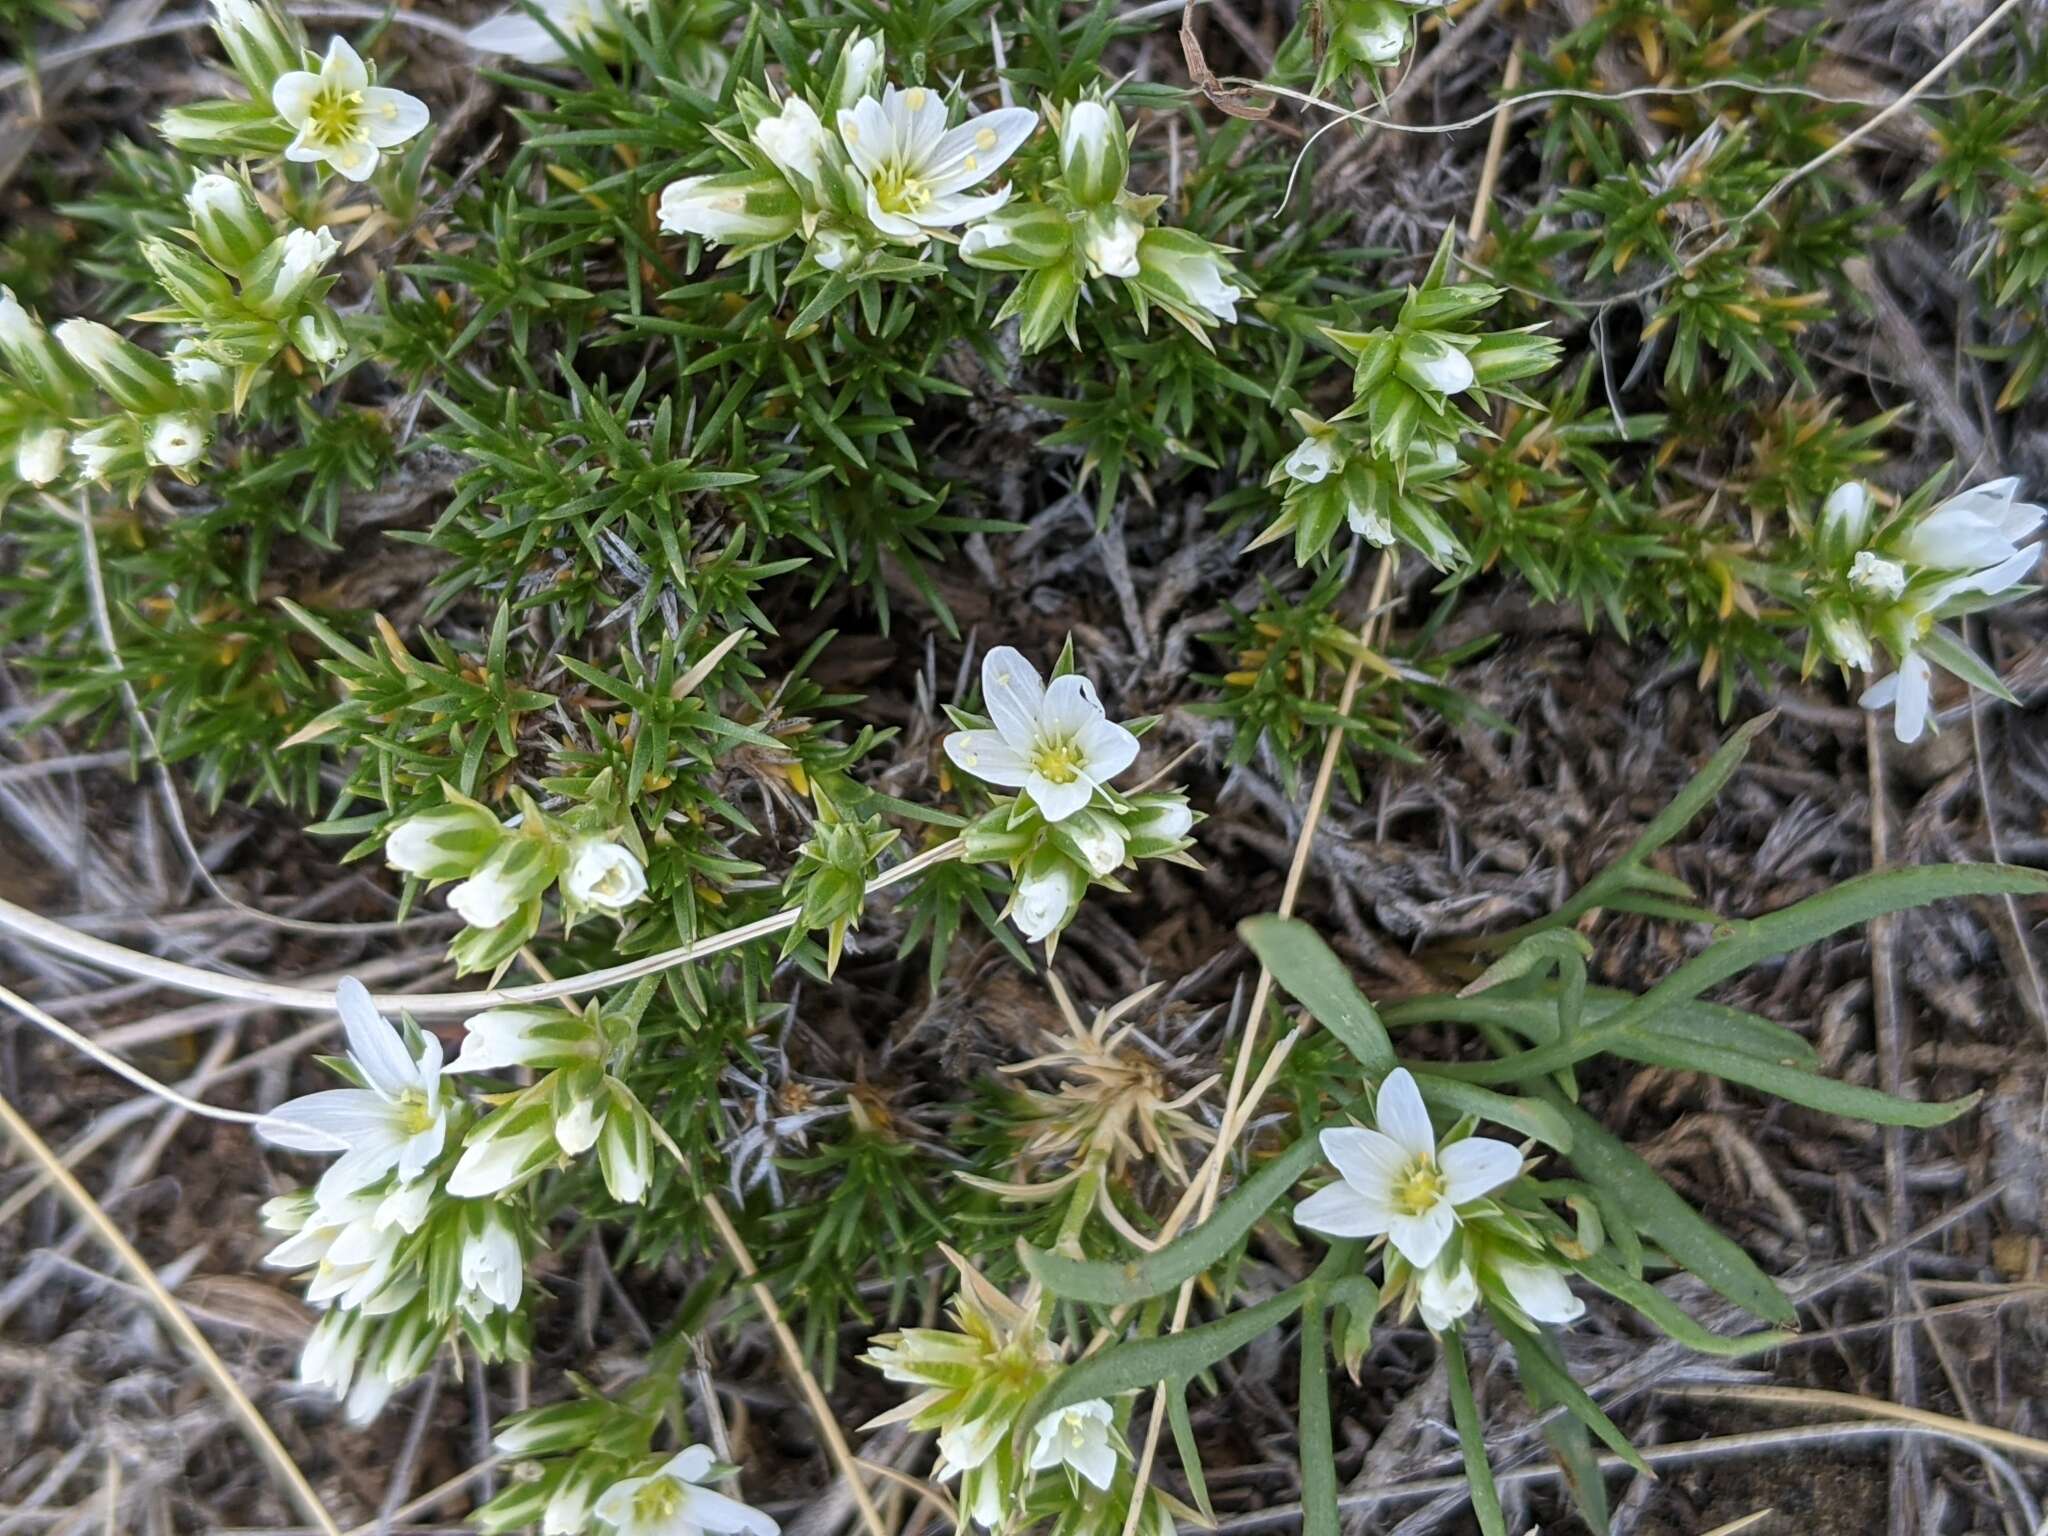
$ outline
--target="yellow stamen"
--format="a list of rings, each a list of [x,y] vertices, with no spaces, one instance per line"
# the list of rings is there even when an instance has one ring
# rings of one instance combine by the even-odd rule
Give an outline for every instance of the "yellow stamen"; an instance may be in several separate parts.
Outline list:
[[[1411,1161],[1393,1183],[1392,1204],[1404,1215],[1415,1216],[1423,1214],[1434,1207],[1444,1196],[1447,1186],[1444,1177],[1431,1159],[1418,1158]]]

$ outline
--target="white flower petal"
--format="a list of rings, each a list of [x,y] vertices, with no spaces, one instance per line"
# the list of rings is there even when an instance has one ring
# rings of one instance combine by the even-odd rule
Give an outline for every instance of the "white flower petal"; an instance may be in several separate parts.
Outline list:
[[[1095,787],[1091,780],[1080,777],[1064,782],[1054,782],[1033,769],[1026,777],[1024,788],[1047,822],[1059,822],[1085,808],[1093,798]]]
[[[718,1536],[779,1536],[779,1524],[763,1512],[714,1490],[696,1486],[686,1486],[684,1499],[678,1512],[692,1527]]]
[[[404,1046],[397,1030],[378,1013],[366,988],[354,977],[343,977],[336,987],[336,1010],[343,1022],[350,1056],[376,1089],[393,1098],[411,1088],[422,1086],[419,1071]]]
[[[398,145],[413,137],[426,127],[430,119],[429,109],[419,98],[402,91],[379,87],[369,87],[363,93],[361,128],[372,146],[382,150]]]
[[[1510,1144],[1487,1138],[1471,1137],[1443,1148],[1438,1154],[1438,1163],[1446,1181],[1445,1197],[1453,1207],[1474,1200],[1509,1182],[1519,1174],[1522,1161],[1520,1151]]]
[[[1059,739],[1075,739],[1089,725],[1106,717],[1091,680],[1077,674],[1069,674],[1054,679],[1045,690],[1039,713],[1040,731]]]
[[[1100,718],[1085,725],[1077,735],[1075,743],[1081,754],[1083,772],[1099,783],[1109,783],[1132,765],[1141,749],[1138,738],[1122,725]]]
[[[892,130],[879,101],[867,96],[850,109],[840,110],[836,120],[841,140],[853,165],[865,177],[871,177],[884,162],[883,157],[890,151]]]
[[[367,180],[375,171],[380,158],[377,148],[366,140],[353,140],[345,144],[326,151],[323,158],[339,174],[348,180],[359,182]]]
[[[1375,1118],[1378,1130],[1398,1144],[1410,1159],[1434,1160],[1437,1140],[1413,1075],[1404,1068],[1396,1068],[1383,1082],[1376,1097]]]
[[[272,89],[272,104],[280,116],[295,129],[303,127],[311,111],[314,100],[322,89],[321,76],[307,71],[288,71],[279,76]]]
[[[1293,1215],[1296,1224],[1329,1237],[1342,1238],[1362,1238],[1376,1236],[1388,1230],[1395,1216],[1389,1207],[1367,1198],[1341,1180],[1315,1192],[1296,1205]]]
[[[1009,788],[1021,788],[1030,777],[1030,770],[1024,758],[996,731],[977,731],[952,732],[944,740],[946,755],[957,767],[986,783]]]
[[[1461,1263],[1447,1275],[1441,1265],[1433,1265],[1423,1272],[1417,1286],[1418,1308],[1426,1326],[1433,1332],[1441,1334],[1466,1316],[1477,1303],[1479,1294],[1476,1278],[1469,1265]]]
[[[336,35],[330,39],[330,43],[321,65],[320,78],[323,86],[347,92],[360,92],[369,87],[368,71],[360,57],[344,37]]]
[[[476,52],[505,55],[525,64],[538,65],[560,62],[566,55],[561,44],[535,17],[519,12],[505,12],[470,28],[465,35],[466,44]]]
[[[1002,738],[1020,753],[1028,754],[1039,738],[1045,688],[1039,674],[1022,653],[1010,646],[998,646],[989,651],[982,662],[981,676],[984,707]]]
[[[710,1448],[696,1443],[680,1450],[660,1469],[660,1473],[686,1483],[699,1483],[709,1476],[716,1463],[715,1455]]]
[[[1410,1155],[1402,1145],[1379,1131],[1347,1126],[1325,1129],[1320,1133],[1319,1144],[1324,1154],[1348,1184],[1362,1193],[1383,1201],[1390,1200],[1393,1187],[1410,1162]]]
[[[920,170],[934,194],[942,196],[957,192],[988,178],[1008,160],[1037,127],[1037,113],[1023,108],[1002,108],[972,118],[941,136]]]
[[[1901,663],[1898,674],[1900,681],[1895,717],[1895,736],[1901,743],[1910,743],[1919,739],[1925,728],[1929,711],[1931,688],[1931,669],[1928,662],[1916,652],[1907,655]]]
[[[1414,1268],[1424,1269],[1433,1263],[1449,1239],[1456,1225],[1455,1216],[1448,1202],[1441,1201],[1417,1216],[1396,1212],[1386,1231],[1390,1242]]]
[[[966,196],[958,193],[936,196],[925,207],[912,213],[909,217],[920,230],[934,230],[951,228],[985,218],[1008,204],[1013,192],[1006,186],[993,192],[977,196]]]
[[[292,1150],[330,1153],[350,1148],[362,1138],[385,1133],[393,1124],[392,1105],[377,1093],[354,1088],[327,1090],[291,1100],[267,1114],[255,1129],[260,1137],[274,1145]]]

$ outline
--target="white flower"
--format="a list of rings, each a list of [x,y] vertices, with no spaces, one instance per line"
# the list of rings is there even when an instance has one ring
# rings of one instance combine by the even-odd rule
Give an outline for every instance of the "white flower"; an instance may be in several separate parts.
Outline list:
[[[42,333],[40,327],[18,300],[10,288],[0,286],[0,343],[15,347],[26,347],[38,341]]]
[[[389,831],[383,851],[386,862],[399,871],[433,881],[471,873],[498,843],[502,830],[497,818],[483,807],[465,800],[453,800],[406,817]]]
[[[388,1314],[409,1299],[415,1287],[410,1282],[393,1286],[399,1247],[406,1234],[397,1223],[380,1219],[381,1200],[369,1210],[359,1214],[336,1233],[317,1265],[306,1292],[307,1300],[317,1305],[331,1302],[372,1315]]]
[[[1126,279],[1140,275],[1139,246],[1145,231],[1141,221],[1124,210],[1115,209],[1089,220],[1083,244],[1083,253],[1091,276],[1105,276]]]
[[[275,1145],[307,1152],[345,1151],[319,1183],[322,1201],[359,1191],[394,1170],[406,1181],[418,1178],[441,1155],[447,1128],[447,1110],[440,1097],[441,1047],[432,1034],[422,1034],[417,1059],[407,1048],[398,1030],[377,1013],[365,988],[353,978],[342,979],[335,999],[348,1039],[348,1057],[368,1086],[317,1092],[282,1104],[258,1125],[258,1133]]]
[[[2019,482],[2013,477],[1969,489],[1942,503],[1914,525],[1898,543],[1895,551],[1908,562],[1928,569],[1970,573],[1966,581],[1950,586],[1947,597],[1966,590],[1994,596],[2023,580],[2033,569],[2039,555],[2018,548],[2018,541],[2034,533],[2048,514],[2041,506],[2016,501]]]
[[[417,98],[401,91],[372,86],[362,60],[343,37],[333,37],[318,73],[295,69],[280,76],[272,90],[273,107],[297,133],[285,152],[287,160],[302,163],[324,163],[349,180],[363,182],[375,172],[381,151],[397,146],[419,133],[429,122],[428,108]]]
[[[449,1074],[494,1071],[535,1063],[569,1054],[589,1054],[576,1048],[580,1044],[594,1048],[595,1042],[589,1039],[587,1026],[580,1017],[558,1006],[508,1006],[479,1013],[467,1021],[461,1049],[444,1071]]]
[[[1016,884],[1011,906],[1011,916],[1027,941],[1036,942],[1043,940],[1057,931],[1081,893],[1081,877],[1064,859],[1049,863],[1042,871],[1024,875]]]
[[[502,861],[494,857],[486,862],[478,871],[449,890],[448,905],[473,929],[491,929],[509,921],[532,895],[526,872],[509,861]]]
[[[501,54],[533,66],[563,61],[568,56],[560,41],[540,20],[522,10],[507,10],[469,29],[464,40],[477,52]],[[615,30],[609,11],[589,0],[537,0],[538,8],[561,36],[576,44],[611,36]],[[628,9],[643,9],[645,0],[636,0]]]
[[[293,228],[276,245],[277,254],[274,260],[263,263],[266,292],[249,296],[270,313],[280,313],[297,304],[309,286],[322,275],[327,264],[340,250],[339,240],[326,229]]]
[[[333,1309],[323,1314],[315,1324],[302,1350],[298,1365],[298,1378],[303,1384],[322,1388],[339,1399],[347,1394],[370,1324],[364,1314],[346,1309]]]
[[[1909,652],[1902,660],[1897,671],[1871,685],[1861,696],[1859,702],[1867,711],[1895,707],[1894,733],[1897,740],[1909,744],[1919,739],[1927,724],[1931,691],[1931,666],[1919,652]]]
[[[1354,496],[1346,496],[1346,521],[1350,530],[1378,549],[1390,547],[1394,541],[1394,533],[1386,513],[1378,506],[1361,500]]]
[[[1507,1290],[1516,1307],[1534,1321],[1559,1325],[1569,1324],[1583,1315],[1585,1308],[1583,1301],[1572,1293],[1561,1271],[1553,1266],[1497,1257],[1491,1262],[1493,1270]]]
[[[1479,1295],[1477,1282],[1470,1265],[1461,1260],[1447,1272],[1443,1262],[1433,1263],[1421,1272],[1416,1291],[1418,1309],[1426,1327],[1438,1334],[1446,1332],[1466,1316],[1477,1303]]]
[[[1867,487],[1860,482],[1850,481],[1838,486],[1826,499],[1821,513],[1820,532],[1825,539],[1838,540],[1845,547],[1853,548],[1861,544],[1867,531],[1870,517],[1871,501]]]
[[[69,438],[66,430],[60,427],[46,427],[25,432],[16,445],[15,469],[21,480],[32,486],[47,485],[62,472]]]
[[[773,243],[795,231],[801,220],[802,208],[785,178],[765,170],[685,177],[665,187],[659,203],[658,222],[670,234],[696,234],[712,245]]]
[[[1291,452],[1283,462],[1283,470],[1290,479],[1306,484],[1317,484],[1339,467],[1340,455],[1334,436],[1317,434],[1306,437]]]
[[[1885,601],[1896,601],[1906,589],[1908,576],[1901,562],[1883,557],[1868,549],[1857,551],[1852,562],[1849,577],[1850,585],[1861,593]]]
[[[1128,829],[1133,838],[1163,841],[1176,841],[1187,836],[1194,824],[1194,812],[1183,798],[1159,802]],[[1141,799],[1139,805],[1142,810],[1147,803]]]
[[[601,839],[587,839],[574,844],[563,883],[566,896],[576,904],[617,914],[642,899],[648,887],[644,870],[632,851],[619,843]]]
[[[1038,1421],[1028,1465],[1032,1471],[1043,1471],[1056,1466],[1067,1465],[1099,1490],[1108,1490],[1119,1460],[1111,1438],[1112,1408],[1106,1400],[1093,1399],[1049,1413]]]
[[[972,118],[948,131],[946,103],[934,92],[919,86],[904,91],[890,84],[879,98],[868,96],[837,115],[838,134],[865,190],[865,208],[869,221],[886,237],[919,241],[932,231],[954,227],[986,216],[1008,200],[1008,188],[974,197],[964,193],[997,171],[1034,130],[1038,117],[1026,108],[1001,108]]]
[[[517,1236],[495,1206],[487,1209],[480,1229],[465,1234],[459,1260],[463,1306],[473,1316],[482,1318],[494,1308],[510,1312],[518,1307],[523,1283],[523,1258]]]
[[[1419,387],[1445,395],[1457,394],[1471,388],[1476,378],[1473,366],[1463,351],[1434,333],[1421,333],[1410,338],[1401,350],[1398,367],[1408,380]]]
[[[186,467],[202,456],[208,443],[205,424],[197,417],[186,414],[174,414],[157,418],[152,424],[145,443],[145,455],[151,463],[174,469]]]
[[[1147,292],[1182,313],[1206,316],[1217,322],[1233,323],[1237,320],[1236,304],[1245,295],[1228,280],[1231,275],[1220,250],[1187,230],[1169,227],[1147,229],[1139,245],[1139,285]]]
[[[1818,615],[1818,623],[1830,653],[1842,665],[1855,669],[1867,670],[1872,666],[1873,656],[1870,640],[1862,623],[1852,614],[1823,610]]]
[[[801,97],[792,95],[784,104],[778,115],[764,119],[753,128],[751,136],[756,147],[785,175],[794,174],[813,186],[819,182],[827,140],[827,131],[812,106]]]
[[[1000,646],[988,652],[981,669],[983,701],[996,729],[953,732],[945,738],[945,750],[955,766],[993,785],[1023,789],[1047,821],[1058,822],[1087,806],[1098,786],[1107,784],[1131,765],[1138,753],[1138,739],[1125,727],[1108,721],[1090,680],[1073,674],[1054,679],[1049,688],[1025,657],[1012,647]]]
[[[1389,1073],[1378,1092],[1375,1113],[1377,1129],[1346,1127],[1322,1131],[1319,1144],[1342,1178],[1297,1205],[1296,1221],[1329,1237],[1360,1238],[1386,1234],[1393,1247],[1416,1269],[1425,1270],[1435,1261],[1457,1225],[1456,1208],[1481,1197],[1513,1179],[1521,1168],[1521,1154],[1510,1144],[1474,1136],[1439,1148],[1417,1085],[1405,1067]]]
[[[616,1481],[595,1501],[595,1514],[618,1536],[748,1536],[777,1536],[779,1525],[765,1513],[701,1485],[716,1463],[710,1449],[694,1445],[681,1451],[653,1474]]]
[[[168,355],[174,379],[181,385],[204,392],[226,387],[229,377],[227,368],[197,349],[196,345],[181,342]]]

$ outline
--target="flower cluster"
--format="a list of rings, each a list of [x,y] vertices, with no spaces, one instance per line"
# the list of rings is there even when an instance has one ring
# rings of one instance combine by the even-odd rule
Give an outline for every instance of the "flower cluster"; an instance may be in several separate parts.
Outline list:
[[[1091,279],[1109,279],[1133,300],[1142,324],[1154,304],[1206,341],[1206,329],[1234,320],[1245,291],[1221,249],[1186,231],[1155,227],[1160,199],[1128,192],[1129,136],[1116,106],[1097,99],[1078,99],[1057,112],[1060,170],[1026,199],[1013,199],[1012,187],[988,185],[1037,129],[1037,112],[1007,105],[955,122],[955,107],[936,89],[884,83],[880,44],[859,34],[846,41],[821,98],[791,92],[777,102],[749,83],[735,93],[747,138],[720,140],[742,169],[683,177],[665,188],[659,205],[662,228],[729,248],[728,261],[801,235],[806,253],[795,274],[832,273],[851,278],[915,276],[929,269],[902,256],[957,242],[961,258],[974,266],[1020,276],[999,317],[1019,316],[1024,349],[1035,351],[1063,331],[1078,344],[1075,315]]]
[[[1023,1423],[1024,1412],[1059,1373],[1061,1352],[1048,1336],[1037,1285],[1013,1302],[950,1248],[942,1249],[962,1278],[950,1310],[952,1329],[914,1328],[875,1336],[862,1360],[889,1380],[921,1389],[910,1400],[870,1421],[865,1430],[905,1421],[917,1430],[937,1431],[939,1459],[934,1475],[943,1483],[959,1477],[961,1515],[987,1530],[1001,1528],[1020,1512],[1040,1473],[1064,1469],[1066,1494],[1086,1498],[1082,1483],[1099,1494],[1109,1490],[1129,1455],[1109,1402],[1091,1399]]]
[[[1017,649],[999,645],[985,656],[981,670],[983,718],[955,708],[948,711],[961,728],[945,737],[944,749],[953,766],[985,783],[1021,792],[999,800],[963,834],[970,860],[1006,863],[1015,883],[1008,913],[1028,940],[1053,940],[1072,918],[1091,883],[1122,891],[1117,872],[1143,858],[1185,858],[1195,814],[1178,791],[1121,796],[1110,786],[1135,760],[1140,746],[1134,730],[1108,720],[1091,681],[1071,671],[1070,647],[1049,686]]]
[[[521,795],[522,812],[502,824],[494,813],[444,783],[444,804],[394,823],[386,836],[384,855],[390,866],[433,885],[456,880],[447,903],[468,925],[450,950],[464,972],[501,967],[539,930],[546,894],[558,888],[567,924],[591,912],[622,916],[642,900],[647,890],[644,855],[631,824],[617,823],[604,808],[609,785],[593,784],[592,803],[562,819],[546,814]]]
[[[1019,273],[1019,281],[998,317],[1020,316],[1020,340],[1026,352],[1043,347],[1063,331],[1077,347],[1076,313],[1090,281],[1100,279],[1132,299],[1142,325],[1154,303],[1208,345],[1207,328],[1237,321],[1237,303],[1248,295],[1222,249],[1185,230],[1156,226],[1161,197],[1133,195],[1127,187],[1131,151],[1127,127],[1115,103],[1084,97],[1058,110],[1059,172],[1034,199],[1013,202],[969,230],[960,245],[961,258],[978,267]]]
[[[1490,1197],[1521,1175],[1523,1154],[1507,1143],[1471,1135],[1464,1123],[1439,1142],[1413,1074],[1397,1068],[1384,1079],[1375,1098],[1375,1128],[1345,1127],[1324,1130],[1318,1140],[1340,1177],[1298,1204],[1296,1222],[1331,1238],[1385,1238],[1390,1248],[1382,1295],[1418,1309],[1427,1327],[1440,1334],[1457,1327],[1485,1294],[1489,1304],[1508,1307],[1514,1317],[1545,1323],[1568,1324],[1583,1312],[1535,1228]]]
[[[346,978],[335,998],[349,1048],[337,1068],[352,1086],[307,1095],[277,1107],[258,1128],[261,1137],[282,1148],[315,1153],[342,1152],[313,1188],[273,1200],[264,1209],[267,1225],[289,1235],[267,1258],[273,1266],[308,1271],[307,1300],[325,1310],[301,1354],[300,1378],[346,1400],[349,1417],[360,1424],[376,1414],[394,1390],[421,1373],[452,1327],[459,1327],[488,1359],[525,1358],[525,1320],[519,1309],[530,1230],[521,1212],[501,1203],[454,1199],[447,1182],[449,1156],[468,1122],[468,1109],[445,1090],[440,1042],[409,1023],[397,1029],[379,1014],[360,983]]]
[[[1894,731],[1900,742],[1916,741],[1930,722],[1933,667],[1938,666],[1974,686],[2011,701],[1997,675],[1941,622],[2012,601],[2025,594],[2021,585],[2039,564],[2040,550],[2020,547],[2048,517],[2042,506],[2018,501],[2019,481],[2006,477],[1933,504],[1930,485],[1888,517],[1877,518],[1871,493],[1861,482],[1845,482],[1828,497],[1813,536],[1814,570],[1806,589],[1812,628],[1805,662],[1809,671],[1824,654],[1845,669],[1873,672],[1879,646],[1895,660],[1897,670],[1870,685],[1861,697],[1866,708],[1894,708]]]
[[[1483,411],[1492,396],[1534,405],[1514,384],[1549,370],[1559,354],[1558,343],[1528,327],[1493,333],[1479,330],[1476,321],[1502,298],[1502,290],[1487,283],[1449,283],[1452,236],[1448,231],[1421,283],[1410,288],[1392,324],[1364,332],[1325,326],[1324,338],[1354,364],[1352,404],[1326,421],[1300,409],[1293,414],[1305,437],[1272,471],[1268,483],[1283,490],[1282,513],[1255,542],[1261,544],[1293,533],[1297,560],[1304,564],[1326,551],[1341,524],[1379,549],[1405,544],[1440,570],[1450,570],[1467,553],[1438,508],[1462,465],[1465,438],[1486,429],[1460,402]]]
[[[370,68],[343,37],[332,37],[324,55],[312,55],[302,27],[269,0],[212,0],[215,31],[250,94],[249,100],[209,100],[173,109],[161,119],[161,130],[172,143],[191,152],[233,155],[282,155],[291,162],[324,167],[352,182],[365,182],[377,173],[384,154],[414,139],[429,123],[429,110],[416,96],[376,84]]]
[[[358,981],[344,979],[335,999],[347,1040],[346,1056],[328,1062],[350,1085],[291,1099],[264,1116],[258,1135],[288,1151],[340,1154],[313,1187],[269,1202],[265,1222],[288,1237],[268,1257],[278,1267],[308,1271],[307,1300],[325,1311],[301,1357],[301,1378],[330,1388],[359,1423],[376,1414],[392,1391],[419,1374],[455,1327],[490,1358],[524,1358],[523,1276],[534,1233],[517,1192],[534,1175],[596,1148],[603,1179],[615,1199],[642,1200],[652,1180],[652,1144],[663,1137],[643,1105],[609,1070],[630,1053],[652,984],[643,985],[615,1008],[504,1007],[470,1017],[459,1055],[445,1065],[440,1041],[407,1020],[394,1028]],[[480,1117],[449,1079],[525,1068],[545,1074],[528,1089],[489,1100],[498,1106]]]

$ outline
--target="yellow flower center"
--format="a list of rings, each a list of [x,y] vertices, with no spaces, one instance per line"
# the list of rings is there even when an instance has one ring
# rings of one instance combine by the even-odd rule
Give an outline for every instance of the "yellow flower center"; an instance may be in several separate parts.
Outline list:
[[[633,1504],[636,1521],[651,1524],[666,1522],[673,1517],[683,1503],[683,1488],[673,1477],[661,1476],[652,1479],[635,1494]]]
[[[430,1129],[434,1122],[435,1117],[424,1094],[418,1090],[407,1090],[399,1096],[400,1124],[408,1136],[416,1136]]]
[[[1421,1215],[1434,1207],[1444,1196],[1448,1184],[1432,1159],[1418,1158],[1409,1163],[1393,1183],[1392,1203],[1402,1214],[1412,1216]]]
[[[907,216],[923,210],[933,201],[933,195],[926,183],[901,166],[885,165],[876,171],[873,184],[878,205],[886,211],[901,216]]]
[[[1033,755],[1032,764],[1034,770],[1050,783],[1062,785],[1074,782],[1079,776],[1081,754],[1073,742],[1063,741],[1041,745]]]
[[[362,91],[344,90],[329,86],[324,88],[314,97],[308,113],[307,124],[312,142],[324,148],[340,148],[362,136],[360,123],[364,104]]]

